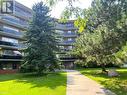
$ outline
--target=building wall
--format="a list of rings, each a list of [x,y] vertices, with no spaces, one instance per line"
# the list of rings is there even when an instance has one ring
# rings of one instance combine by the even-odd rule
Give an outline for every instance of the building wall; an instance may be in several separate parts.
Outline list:
[[[21,4],[16,1],[14,1],[14,12],[11,14],[2,14],[1,12],[0,17],[0,65],[9,65],[7,66],[13,69],[12,67],[13,63],[17,63],[17,68],[19,65],[19,64],[22,60],[21,50],[25,48],[23,44],[21,43],[24,41],[23,36],[26,31],[27,31],[28,27],[28,23],[32,16],[32,10]],[[10,69],[8,67],[6,70],[8,69],[10,73]],[[0,73],[3,72],[5,72],[5,69],[4,71],[0,71]],[[2,67],[1,69],[3,69]]]
[[[28,23],[32,16],[32,10],[19,3],[15,1],[15,9],[13,14],[0,14],[0,65],[5,65],[5,63],[11,67],[12,69],[12,64],[16,62],[18,63],[17,66],[19,66],[19,62],[23,61],[22,60],[21,50],[25,48],[21,43],[24,41],[23,36],[28,27]],[[73,48],[73,44],[78,35],[77,34],[77,30],[74,26],[74,21],[69,21],[65,23],[60,23],[56,21],[55,30],[60,34],[60,38],[59,47],[60,47],[62,52],[65,52],[61,54],[64,57],[65,54]],[[65,56],[67,58],[62,58],[64,59],[60,62],[67,63],[66,68],[68,63],[68,65],[69,68],[72,67],[72,64],[74,60],[72,57],[69,57]],[[9,71],[10,73],[10,69],[8,69]],[[3,73],[5,71],[4,69]],[[1,69],[3,69],[2,67]]]
[[[13,74],[18,72],[18,70],[0,70],[0,74]]]
[[[60,37],[59,46],[61,49],[61,53],[58,54],[59,57],[61,62],[64,66],[66,69],[74,68],[74,64],[75,58],[67,54],[67,52],[71,51],[72,50],[74,46],[72,45],[74,44],[77,37],[78,37],[77,28],[74,27],[74,21],[69,21],[65,23],[60,23],[56,21],[56,24],[55,29],[57,33],[58,33]]]

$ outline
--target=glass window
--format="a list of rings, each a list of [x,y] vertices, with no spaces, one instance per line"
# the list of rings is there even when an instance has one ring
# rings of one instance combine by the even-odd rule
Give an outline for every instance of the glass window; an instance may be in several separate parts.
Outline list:
[[[13,55],[14,54],[12,50],[4,50],[3,54],[6,55]]]
[[[12,64],[12,69],[17,69],[17,64]]]
[[[56,30],[56,33],[62,34],[64,31],[58,30]]]
[[[72,38],[68,38],[68,41],[72,41]]]
[[[3,64],[3,70],[11,70],[12,68],[12,64]]]
[[[74,26],[73,23],[69,23],[65,25],[67,26],[65,27],[73,27]]]
[[[68,47],[70,51],[72,49],[74,48],[71,46]]]
[[[68,31],[68,33],[72,33],[72,31]]]

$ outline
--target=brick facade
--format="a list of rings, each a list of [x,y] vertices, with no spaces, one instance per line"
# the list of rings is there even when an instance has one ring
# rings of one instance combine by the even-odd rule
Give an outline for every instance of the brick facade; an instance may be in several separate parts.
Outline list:
[[[18,70],[0,70],[0,74],[13,74],[18,72]]]

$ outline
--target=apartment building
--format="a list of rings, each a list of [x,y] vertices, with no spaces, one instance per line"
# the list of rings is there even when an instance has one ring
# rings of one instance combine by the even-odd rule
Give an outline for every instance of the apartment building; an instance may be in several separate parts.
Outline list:
[[[23,41],[25,41],[25,38],[23,38],[24,33],[27,31],[28,27],[30,18],[31,20],[32,14],[32,10],[21,4],[16,1],[13,1],[14,5],[13,13],[7,14],[0,13],[0,73],[4,73],[8,72],[11,73],[16,72],[19,68],[20,64],[23,60],[22,58],[23,54],[23,50],[27,47],[23,44]],[[65,22],[67,23],[61,23],[57,21],[59,20],[55,20],[55,24],[54,28],[59,35],[59,46],[61,50],[61,51],[58,55],[63,66],[64,64],[65,68],[70,68],[74,67],[74,64],[75,58],[67,54],[69,51],[73,49],[73,44],[78,35],[77,34],[77,30],[74,26],[74,21],[72,20]]]
[[[74,62],[76,58],[75,58],[67,53],[72,50],[74,46],[75,45],[73,45],[75,41],[78,36],[77,28],[74,26],[74,20],[69,20],[71,21],[67,21],[66,23],[61,23],[57,21],[56,24],[55,29],[56,31],[59,35],[59,46],[61,50],[61,51],[58,55],[59,58],[63,66],[64,64],[65,68],[71,69],[69,68],[74,68]]]
[[[4,13],[0,13],[0,72],[3,73],[5,69],[7,71],[11,70],[12,73],[12,68],[15,72],[19,67],[20,63],[22,60],[22,51],[25,47],[22,42],[26,39],[24,38],[23,37],[24,33],[27,31],[28,27],[28,23],[30,19],[32,16],[32,10],[21,4],[16,1],[13,1],[14,4],[12,5],[14,6],[13,9],[13,13],[8,14]]]

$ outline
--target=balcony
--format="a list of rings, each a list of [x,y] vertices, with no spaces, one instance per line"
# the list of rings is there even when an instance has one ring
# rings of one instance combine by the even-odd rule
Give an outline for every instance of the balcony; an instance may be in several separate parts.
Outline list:
[[[61,49],[60,48],[61,52],[67,52],[72,50],[69,49]]]
[[[19,32],[5,28],[4,27],[2,32],[7,33],[14,36],[21,37],[19,38],[23,37],[24,33],[23,32]]]
[[[71,46],[75,43],[75,40],[71,40],[73,41],[64,41],[59,43],[59,45],[63,45],[64,47],[64,45]]]
[[[19,50],[26,49],[28,47],[22,43],[14,43],[14,44],[18,49]]]
[[[27,20],[31,18],[32,16],[32,10],[24,7],[25,6],[20,6],[22,5],[17,2],[16,3],[15,9],[14,14],[14,15],[20,18],[26,19]]]
[[[2,55],[1,54],[0,59],[22,59],[22,56],[20,55]]]
[[[9,29],[0,27],[0,35],[3,36],[12,38],[24,40],[23,37],[24,33],[25,34],[22,30],[22,33],[21,31],[19,32]]]
[[[12,43],[3,41],[0,41],[0,45],[4,45],[11,46],[16,46]]]
[[[22,44],[14,43],[2,41],[0,41],[0,47],[3,48],[15,50],[19,50],[27,48],[26,47],[26,46]]]
[[[0,19],[0,21],[3,23],[7,23],[5,24],[10,25],[16,27],[20,29],[26,30],[28,28],[28,24],[22,21],[11,18],[7,16],[2,16]]]
[[[66,30],[66,26],[61,24],[56,24],[55,27],[56,30]]]
[[[61,36],[66,37],[77,37],[79,35],[77,33],[73,32],[71,33],[65,33],[61,34]]]
[[[65,25],[66,29],[69,30],[73,30],[77,29],[73,24],[67,25],[69,24]]]
[[[14,56],[16,55],[1,55],[0,58],[0,62],[11,62],[9,61],[15,62],[19,62],[24,61],[22,59],[23,57],[19,55]]]
[[[58,22],[55,26],[55,29],[58,30],[76,30],[77,28],[73,25],[69,26],[71,25],[62,24],[58,24]]]
[[[59,57],[60,61],[65,62],[75,61],[77,59],[73,56],[69,56],[71,55],[62,54],[64,55],[59,55]]]
[[[26,13],[24,13],[20,11],[15,11],[14,14],[15,15],[20,18],[22,18],[28,20],[31,18],[32,18],[32,13],[31,15]]]

